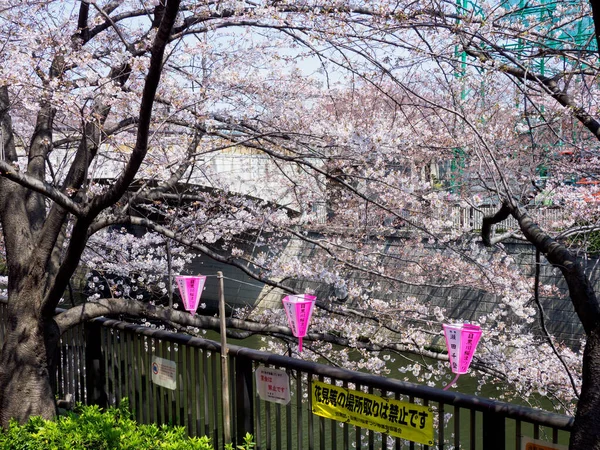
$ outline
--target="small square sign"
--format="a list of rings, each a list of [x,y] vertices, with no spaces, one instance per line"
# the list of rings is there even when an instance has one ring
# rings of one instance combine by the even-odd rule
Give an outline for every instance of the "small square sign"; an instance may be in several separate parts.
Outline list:
[[[290,390],[289,375],[283,370],[260,366],[256,369],[255,376],[257,388],[259,396],[262,400],[287,405],[290,401]]]

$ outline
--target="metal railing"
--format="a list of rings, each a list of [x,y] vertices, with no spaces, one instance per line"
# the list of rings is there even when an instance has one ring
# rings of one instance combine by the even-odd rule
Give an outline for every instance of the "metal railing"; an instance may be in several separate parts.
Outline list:
[[[386,212],[378,211],[374,208],[366,212],[358,207],[355,219],[344,224],[349,227],[389,227],[409,231],[415,228],[409,223],[414,223],[421,226],[422,216],[408,211],[402,211],[399,215],[408,221],[402,220]],[[454,231],[465,231],[480,232],[484,216],[493,214],[498,211],[499,207],[491,207],[487,206],[475,208],[454,206],[445,210],[443,219],[445,223],[444,229]],[[563,229],[568,225],[569,213],[561,208],[531,206],[527,208],[529,214],[543,229],[555,231]],[[313,206],[317,225],[330,225],[335,226],[341,224],[336,216],[328,220],[326,203],[318,203]],[[513,217],[509,217],[499,224],[494,225],[494,229],[501,230],[515,230],[519,229],[518,223]]]
[[[464,394],[437,389],[236,346],[228,346],[233,441],[239,443],[246,432],[253,433],[257,442],[257,449],[297,450],[364,449],[520,449],[524,436],[549,442],[567,444],[573,421],[570,417]],[[114,320],[100,318],[65,332],[58,350],[57,394],[60,399],[70,395],[76,401],[114,406],[127,396],[136,419],[144,423],[169,423],[184,426],[190,435],[206,435],[212,438],[216,449],[223,445],[223,429],[221,395],[221,346],[217,342]],[[314,400],[312,393],[316,381],[327,383],[331,390],[348,388],[358,392],[429,407],[433,413],[433,442],[429,445],[412,442],[313,414]],[[286,371],[290,381],[291,401],[286,405],[262,400],[258,394],[254,373],[259,365]],[[176,388],[171,390],[152,381],[152,363],[157,357],[174,362],[176,366]],[[5,305],[0,302],[0,344],[5,334]]]

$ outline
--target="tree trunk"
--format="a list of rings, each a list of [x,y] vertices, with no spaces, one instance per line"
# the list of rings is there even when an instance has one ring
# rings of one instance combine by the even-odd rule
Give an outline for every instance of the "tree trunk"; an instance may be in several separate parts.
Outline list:
[[[20,302],[13,301],[9,303],[6,336],[0,357],[0,426],[6,428],[11,418],[15,419],[20,423],[26,422],[30,416],[39,416],[49,419],[56,417],[56,407],[54,395],[50,380],[51,370],[53,366],[53,359],[59,337],[57,325],[52,318],[44,319],[36,308],[26,304],[23,298],[19,298]]]
[[[588,450],[600,450],[600,325],[587,335],[587,341],[584,353],[583,361],[582,380],[582,389],[576,412],[574,427],[571,436],[569,449],[574,450],[584,449]]]

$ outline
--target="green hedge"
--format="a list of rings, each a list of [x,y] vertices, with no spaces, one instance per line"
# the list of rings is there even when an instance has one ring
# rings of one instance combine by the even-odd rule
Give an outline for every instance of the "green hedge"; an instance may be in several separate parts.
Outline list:
[[[111,408],[104,412],[96,406],[82,406],[74,413],[58,417],[56,421],[48,421],[35,416],[23,425],[18,425],[15,421],[11,422],[8,430],[0,430],[0,449],[13,450],[76,450],[83,449],[106,450],[110,449],[129,450],[213,450],[209,437],[188,437],[183,427],[148,425],[142,425],[133,420],[126,400],[117,408]]]

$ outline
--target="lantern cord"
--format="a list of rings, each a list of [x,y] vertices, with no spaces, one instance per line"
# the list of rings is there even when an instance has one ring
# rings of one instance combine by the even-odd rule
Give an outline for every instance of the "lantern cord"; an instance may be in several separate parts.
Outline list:
[[[444,392],[446,390],[454,384],[458,379],[460,375],[461,374],[456,374],[455,378],[447,385],[443,388]]]

